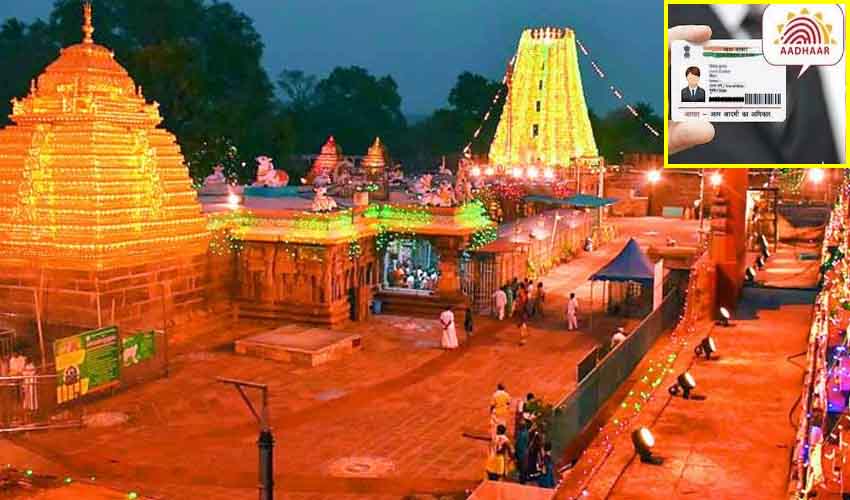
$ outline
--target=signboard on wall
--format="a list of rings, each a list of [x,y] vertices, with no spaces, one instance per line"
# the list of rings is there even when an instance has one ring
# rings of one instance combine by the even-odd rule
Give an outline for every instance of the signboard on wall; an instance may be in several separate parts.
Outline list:
[[[131,336],[125,337],[122,341],[122,359],[124,368],[146,361],[144,360],[152,359],[155,353],[155,335],[154,331],[139,332]]]
[[[663,301],[664,270],[663,259],[659,259],[655,264],[654,272],[653,291],[653,311],[659,307]]]
[[[119,337],[117,327],[109,326],[54,341],[54,350],[57,375],[57,403],[63,403],[87,394],[110,388],[119,383],[121,350],[119,346]]]

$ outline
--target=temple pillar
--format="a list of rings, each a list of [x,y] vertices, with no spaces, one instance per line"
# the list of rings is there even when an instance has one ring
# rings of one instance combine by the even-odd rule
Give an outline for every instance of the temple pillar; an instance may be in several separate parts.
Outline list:
[[[440,274],[440,278],[437,284],[437,294],[442,297],[448,297],[453,298],[461,296],[459,257],[462,243],[462,239],[458,237],[445,237],[441,236],[434,239],[432,243],[439,255],[439,262],[438,266]]]
[[[725,307],[730,310],[734,310],[738,302],[743,284],[746,265],[746,200],[748,185],[748,169],[726,169],[712,211],[713,216],[712,229],[711,258],[717,269],[717,305]]]

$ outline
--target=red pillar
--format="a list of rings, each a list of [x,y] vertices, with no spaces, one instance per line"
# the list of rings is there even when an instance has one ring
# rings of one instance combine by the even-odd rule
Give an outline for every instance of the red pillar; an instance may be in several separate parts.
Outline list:
[[[748,169],[724,169],[723,174],[723,181],[719,189],[719,194],[725,202],[725,221],[716,221],[712,225],[711,257],[717,268],[717,304],[733,311],[740,297],[746,266],[746,198],[748,186]]]

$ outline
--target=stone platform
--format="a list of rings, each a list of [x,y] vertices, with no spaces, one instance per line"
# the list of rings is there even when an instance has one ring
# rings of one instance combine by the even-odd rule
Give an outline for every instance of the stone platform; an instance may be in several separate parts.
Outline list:
[[[292,363],[303,366],[316,366],[343,358],[362,348],[362,337],[357,334],[320,329],[295,325],[288,325],[277,329],[235,341],[235,352],[239,354],[248,355],[271,360]]]

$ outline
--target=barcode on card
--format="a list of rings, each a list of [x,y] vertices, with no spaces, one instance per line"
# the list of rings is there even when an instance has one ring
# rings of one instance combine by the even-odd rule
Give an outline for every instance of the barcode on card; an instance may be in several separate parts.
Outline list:
[[[744,103],[748,105],[777,105],[781,104],[781,93],[744,93]]]

